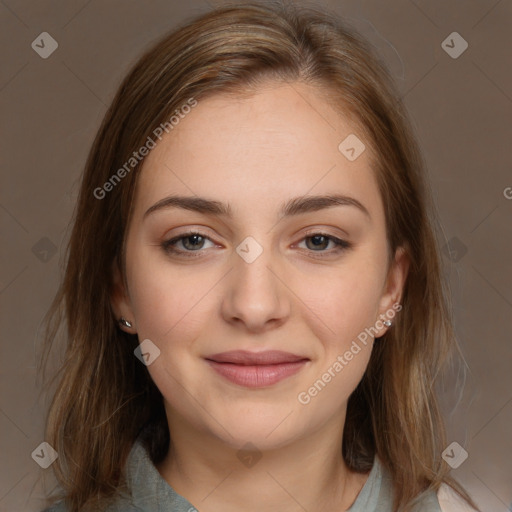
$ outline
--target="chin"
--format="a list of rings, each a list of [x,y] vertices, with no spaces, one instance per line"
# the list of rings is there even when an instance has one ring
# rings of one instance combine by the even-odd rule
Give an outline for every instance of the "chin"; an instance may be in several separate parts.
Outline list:
[[[214,435],[234,449],[239,449],[249,442],[261,451],[276,449],[285,445],[302,436],[302,432],[296,429],[300,426],[295,424],[297,418],[295,413],[290,415],[291,409],[286,411],[281,407],[279,411],[272,414],[257,408],[249,414],[235,414],[228,417],[212,415],[219,421],[212,426]]]

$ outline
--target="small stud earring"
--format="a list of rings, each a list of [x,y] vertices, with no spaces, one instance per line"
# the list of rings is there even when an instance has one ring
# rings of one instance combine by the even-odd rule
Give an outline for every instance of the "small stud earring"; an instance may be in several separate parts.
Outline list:
[[[389,320],[384,320],[383,323],[386,327],[390,327],[392,324],[393,323]]]
[[[125,327],[130,328],[132,327],[132,323],[131,323],[123,317],[122,316],[119,320],[119,324]]]

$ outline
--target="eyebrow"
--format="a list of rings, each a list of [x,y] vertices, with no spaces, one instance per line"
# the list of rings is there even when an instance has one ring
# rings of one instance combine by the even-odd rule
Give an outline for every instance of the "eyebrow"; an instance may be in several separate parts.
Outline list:
[[[324,209],[339,206],[351,206],[356,208],[363,213],[369,218],[371,218],[369,211],[361,202],[354,198],[345,195],[335,194],[329,195],[303,196],[290,199],[281,206],[279,214],[280,218],[318,211]],[[144,219],[154,212],[170,208],[179,208],[192,211],[203,214],[232,218],[233,214],[230,205],[217,201],[195,196],[184,196],[174,195],[163,198],[149,208],[143,215]]]

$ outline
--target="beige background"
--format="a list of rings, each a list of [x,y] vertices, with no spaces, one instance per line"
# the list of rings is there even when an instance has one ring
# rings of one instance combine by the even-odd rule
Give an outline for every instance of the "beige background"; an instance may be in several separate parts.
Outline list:
[[[444,403],[450,438],[468,450],[469,458],[452,474],[466,486],[485,511],[504,512],[512,502],[512,351],[511,347],[512,289],[511,251],[512,179],[512,4],[511,0],[445,1],[407,0],[317,1],[348,17],[376,46],[393,73],[404,96],[425,153],[438,206],[451,252],[445,249],[444,260],[453,291],[457,333],[469,367],[463,394],[460,373],[447,382]],[[62,253],[77,192],[77,184],[93,136],[121,78],[134,60],[152,41],[185,18],[211,9],[215,3],[203,1],[185,2],[157,0],[94,0],[54,1],[2,0],[0,4],[2,63],[0,70],[0,101],[2,113],[0,219],[2,231],[0,281],[2,351],[0,361],[0,511],[38,511],[41,506],[41,475],[52,471],[40,469],[30,456],[42,441],[45,400],[40,394],[34,368],[40,323],[58,286]],[[42,59],[30,46],[41,32],[48,32],[60,45],[48,59]],[[455,60],[446,53],[441,44],[455,30],[470,44],[467,50]]]

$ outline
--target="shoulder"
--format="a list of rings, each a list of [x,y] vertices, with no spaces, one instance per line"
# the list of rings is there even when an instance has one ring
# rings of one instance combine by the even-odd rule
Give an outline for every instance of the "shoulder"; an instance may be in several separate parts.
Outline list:
[[[413,512],[477,512],[473,508],[448,485],[443,483],[440,487],[437,493],[431,489],[426,491],[417,497],[412,508]],[[378,502],[379,506],[371,510],[381,510],[382,504],[389,504],[388,508],[391,510],[391,504],[393,500],[393,487],[391,475],[383,465],[382,468],[381,485]],[[380,461],[376,457],[376,463],[380,465]],[[378,471],[376,475],[380,476]]]
[[[437,494],[441,511],[444,512],[475,512],[475,510],[447,484],[442,484]]]
[[[389,470],[381,461],[378,456],[375,456],[374,463],[367,480],[364,486],[350,509],[350,512],[393,512],[394,492],[393,478]],[[412,505],[411,511],[416,512],[444,512],[440,507],[435,490],[428,490],[417,497]]]

